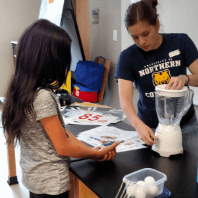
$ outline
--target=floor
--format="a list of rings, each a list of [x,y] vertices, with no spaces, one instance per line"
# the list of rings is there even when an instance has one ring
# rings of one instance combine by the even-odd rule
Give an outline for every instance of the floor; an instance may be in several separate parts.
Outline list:
[[[17,184],[9,186],[7,182],[8,178],[8,172],[7,153],[7,148],[5,142],[5,138],[3,134],[2,128],[0,128],[0,154],[1,158],[0,167],[0,185],[1,193],[0,197],[3,198],[29,198],[29,192],[23,185],[21,181],[22,180],[21,171],[19,163],[20,157],[20,147],[15,148],[16,166],[17,176],[19,184]]]

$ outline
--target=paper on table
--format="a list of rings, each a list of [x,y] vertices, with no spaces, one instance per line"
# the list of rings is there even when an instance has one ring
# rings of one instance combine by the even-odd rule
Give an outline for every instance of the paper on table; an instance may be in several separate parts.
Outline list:
[[[128,140],[123,143],[119,144],[116,148],[116,152],[123,152],[127,151],[140,149],[147,148],[147,147],[142,145],[142,144],[146,144],[141,140],[140,140],[139,136],[137,136]]]
[[[86,113],[82,112],[77,115],[70,117],[67,118],[63,117],[65,124],[69,124],[84,125],[107,125],[117,120],[117,117],[113,116],[106,116],[100,113],[96,112],[88,112]]]
[[[120,144],[116,147],[116,151],[117,153],[121,152],[125,152],[127,151],[141,149],[146,148],[146,146],[141,145],[143,144],[138,144],[137,142],[132,139],[130,140],[129,140],[125,142]],[[86,136],[78,136],[77,138],[82,141],[92,146],[96,147],[100,147],[102,144],[98,141],[90,138]],[[129,145],[125,145],[129,143],[130,143]]]
[[[79,136],[76,138],[87,143],[91,145],[91,146],[100,147],[102,144],[98,141],[90,138],[86,136]]]
[[[117,117],[117,120],[116,120],[111,123],[116,123],[120,121],[123,121],[126,117],[126,116],[123,112],[122,110],[110,109],[100,108],[94,107],[93,109],[92,107],[92,112],[102,113],[104,116],[113,116]]]
[[[110,108],[103,108],[93,107],[89,106],[85,108],[81,106],[67,106],[63,108],[62,108],[61,112],[64,118],[65,125],[66,124],[85,125],[107,125],[111,123],[116,123],[124,120],[126,116],[125,115],[122,111],[123,110],[118,110]]]
[[[85,131],[79,134],[78,139],[87,143],[92,146],[99,146],[103,145],[98,141],[101,140],[105,140],[106,142],[111,141],[117,141],[124,140],[124,142],[120,144],[116,147],[116,152],[121,152],[138,149],[147,148],[141,144],[145,144],[139,137],[136,131],[126,131],[119,129],[115,127],[109,126],[101,126],[87,131]]]
[[[123,145],[125,146],[118,145],[116,148],[116,152],[119,153],[120,152],[124,152],[128,151],[141,149],[146,148],[148,147],[141,145],[136,145],[138,146],[134,145],[128,146]]]
[[[85,136],[97,138],[103,140],[115,141],[126,140],[130,139],[136,136],[137,136],[137,132],[128,131],[122,130],[112,126],[102,126],[89,130],[85,131],[79,134]]]

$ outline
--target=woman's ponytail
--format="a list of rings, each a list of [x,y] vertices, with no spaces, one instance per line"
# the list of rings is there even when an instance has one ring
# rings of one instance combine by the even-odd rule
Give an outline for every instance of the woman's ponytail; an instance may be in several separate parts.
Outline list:
[[[147,2],[152,5],[152,6],[156,11],[156,7],[158,4],[158,0],[141,0]]]

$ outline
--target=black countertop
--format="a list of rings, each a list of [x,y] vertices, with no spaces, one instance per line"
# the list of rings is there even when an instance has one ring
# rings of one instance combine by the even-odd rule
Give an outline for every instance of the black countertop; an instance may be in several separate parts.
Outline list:
[[[196,190],[197,182],[197,158],[193,155],[185,151],[182,155],[173,156],[169,158],[161,157],[156,153],[151,150],[151,147],[147,147],[146,149],[142,149],[118,153],[116,155],[114,159],[110,161],[100,162],[93,160],[86,160],[76,161],[72,157],[72,162],[70,166],[70,171],[78,178],[95,193],[98,197],[107,198],[115,198],[118,191],[122,182],[123,177],[128,174],[141,169],[146,168],[150,168],[155,169],[162,172],[167,175],[167,180],[163,185],[172,193],[171,198],[194,198]],[[76,136],[81,132],[99,126],[72,125],[67,125],[66,128],[72,132]],[[134,131],[133,127],[123,122],[110,125],[125,130],[129,130]]]
[[[104,198],[114,198],[116,195],[122,182],[123,177],[128,174],[141,169],[146,168],[150,168],[155,169],[162,172],[167,175],[167,180],[164,185],[172,193],[171,197],[176,198],[194,198],[196,189],[197,181],[197,158],[193,155],[189,153],[184,151],[184,154],[168,158],[161,157],[156,153],[151,150],[151,147],[147,147],[149,148],[143,149],[130,151],[118,153],[112,161],[98,162],[94,160],[73,161],[70,166],[70,171],[77,177],[87,186],[98,196]],[[98,126],[67,125],[67,129],[71,131],[75,135],[85,130],[93,128]],[[110,125],[127,130],[133,130],[132,127],[122,122],[115,124]]]

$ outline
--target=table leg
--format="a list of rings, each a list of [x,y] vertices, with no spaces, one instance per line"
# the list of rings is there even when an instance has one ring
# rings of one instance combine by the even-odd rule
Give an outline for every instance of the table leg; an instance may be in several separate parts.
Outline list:
[[[18,182],[16,174],[15,158],[15,149],[10,147],[9,148],[7,144],[7,149],[8,165],[8,181],[7,181],[9,185],[19,184],[18,183]],[[0,130],[2,126],[2,122],[1,118],[2,114],[3,106],[5,99],[4,97],[0,97]]]
[[[16,172],[15,157],[15,149],[10,147],[9,148],[7,144],[7,148],[8,164],[8,173],[9,171],[8,181],[7,181],[9,185],[11,185],[18,184],[17,175],[16,177]]]

